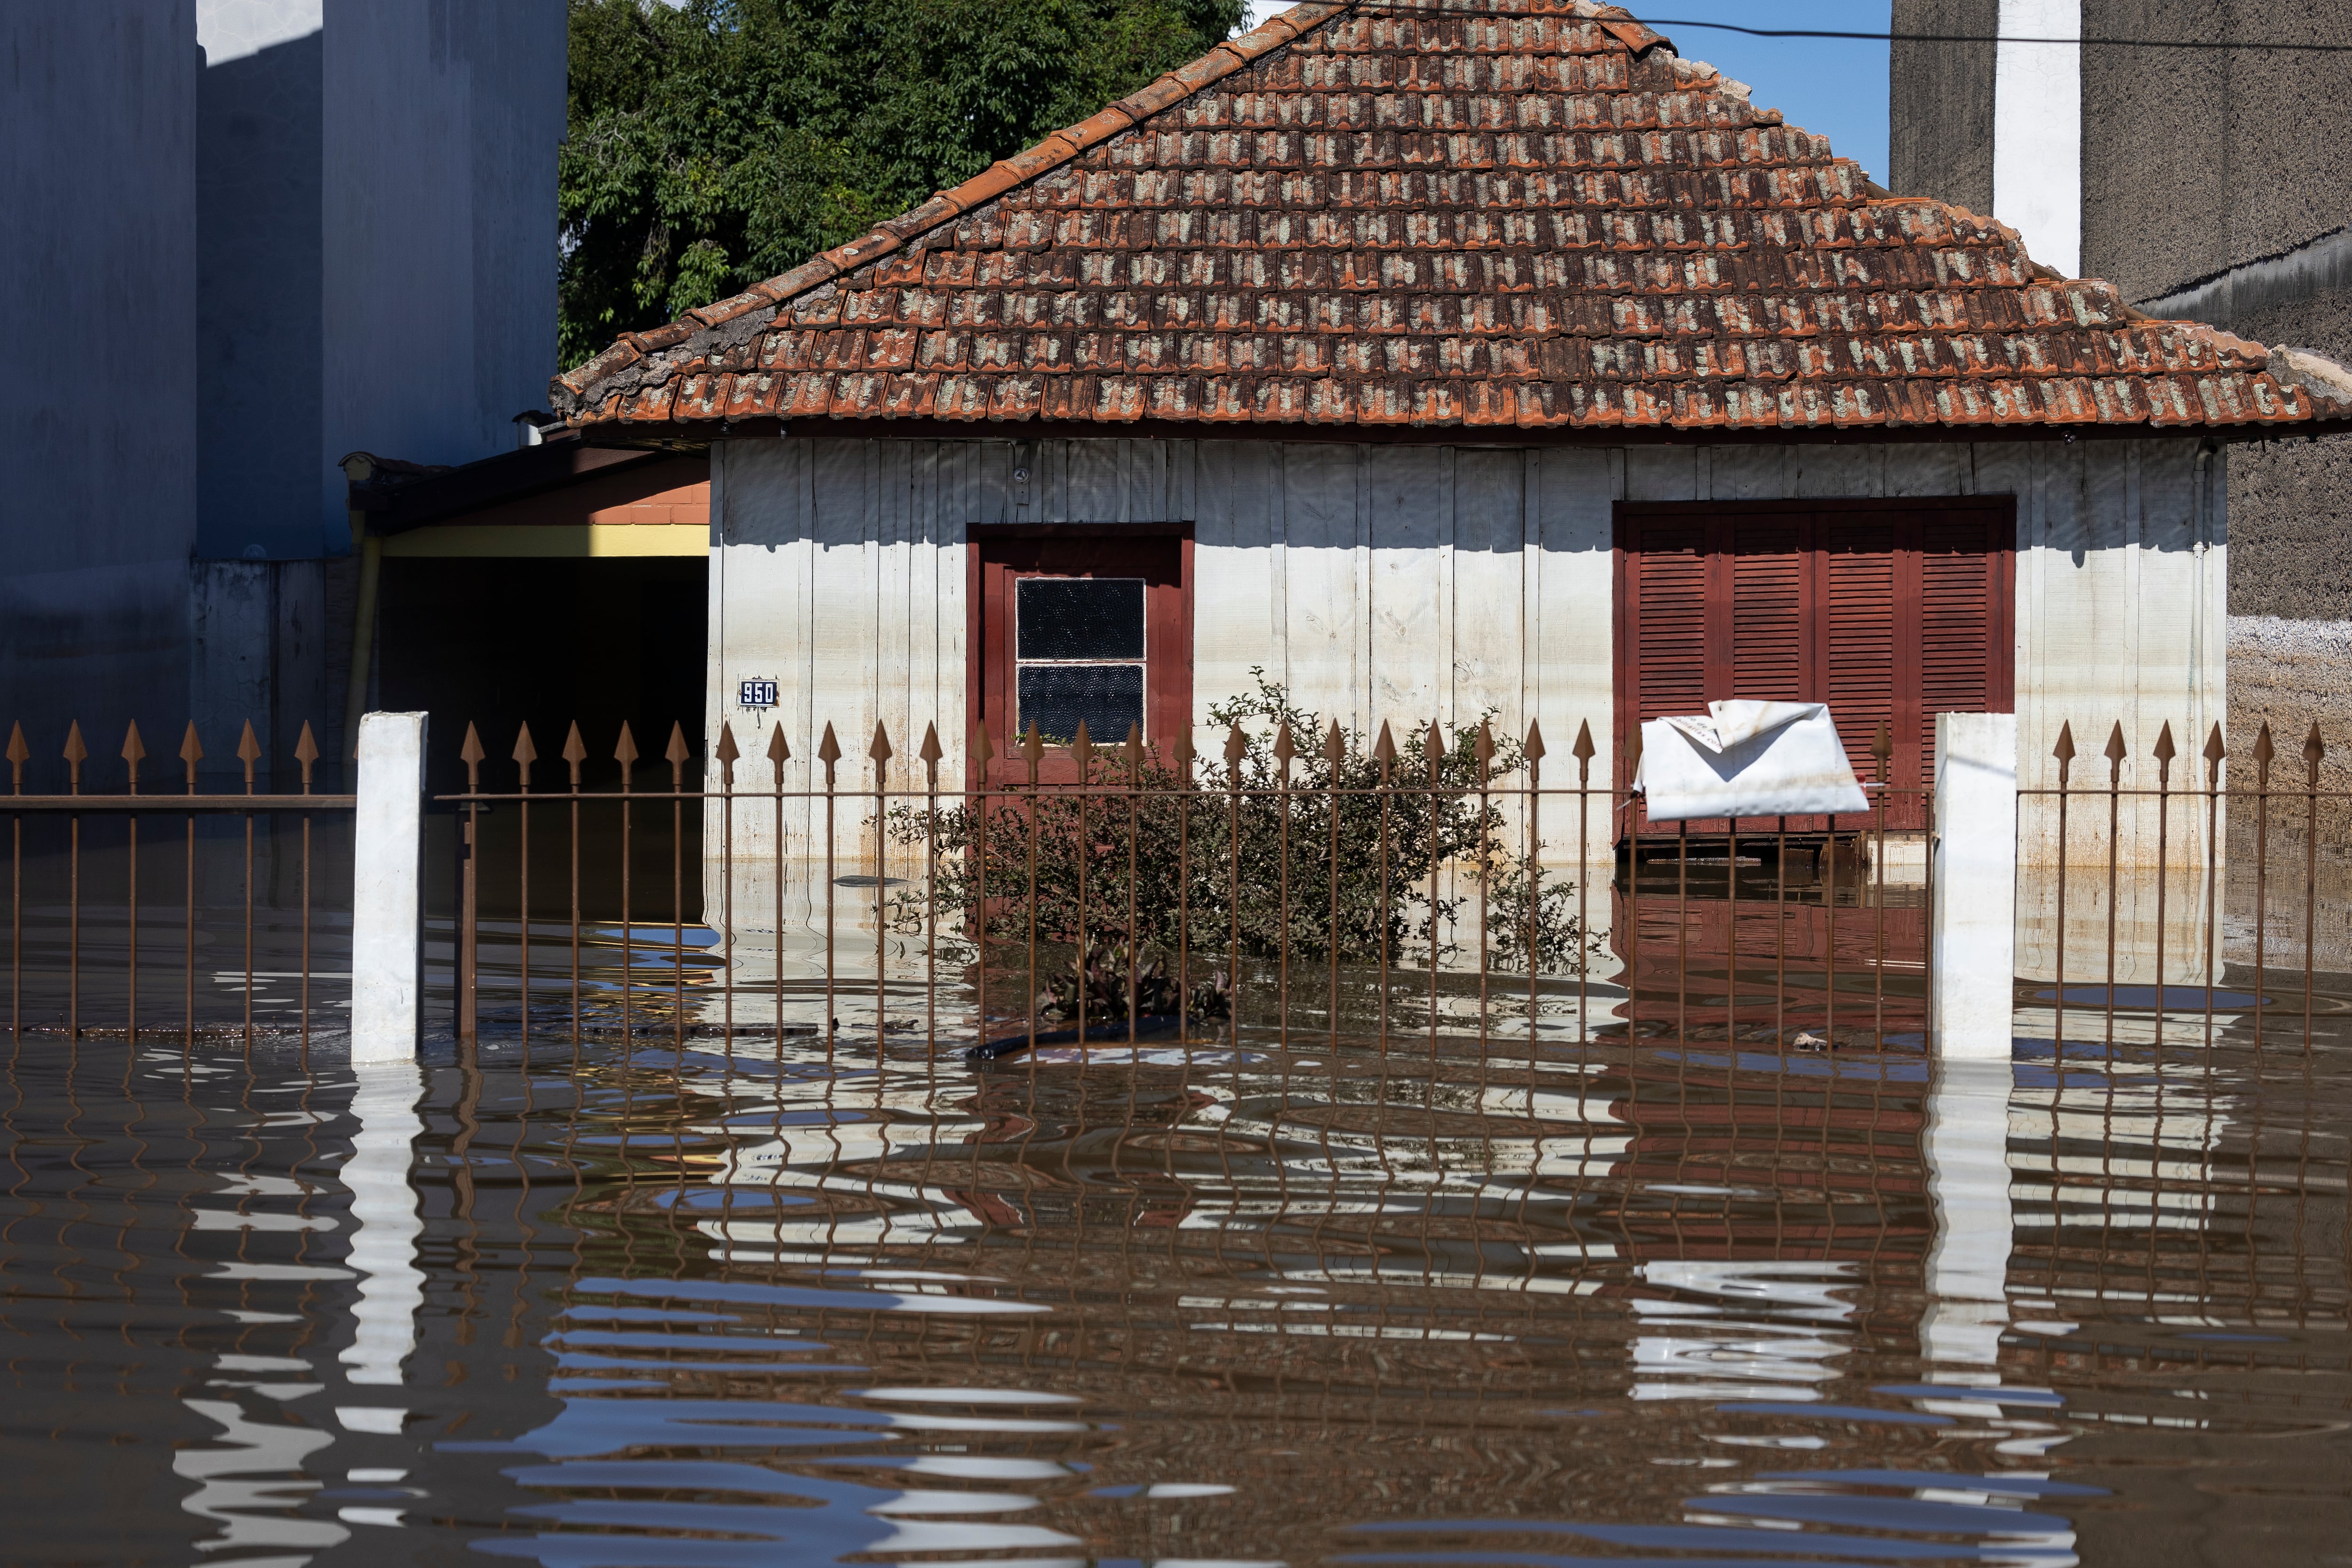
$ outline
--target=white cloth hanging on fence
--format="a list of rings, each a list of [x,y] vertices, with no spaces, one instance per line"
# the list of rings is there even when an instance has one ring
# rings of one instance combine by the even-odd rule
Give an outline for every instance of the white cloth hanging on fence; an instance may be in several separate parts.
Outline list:
[[[1869,809],[1825,704],[1744,700],[1710,702],[1708,715],[1653,720],[1641,725],[1643,749],[1632,787],[1644,797],[1651,821],[1671,821],[1706,817],[1752,817],[1864,812]]]

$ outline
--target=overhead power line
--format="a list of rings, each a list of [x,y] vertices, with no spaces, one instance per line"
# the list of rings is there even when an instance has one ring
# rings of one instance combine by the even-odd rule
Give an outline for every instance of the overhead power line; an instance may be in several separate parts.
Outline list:
[[[1757,37],[1959,44],[2032,44],[2205,51],[2253,50],[2316,53],[2352,53],[2352,45],[2266,40],[2171,39],[2099,36],[2079,37],[1790,28],[1769,29],[1689,18],[1636,16],[1631,19],[1654,28],[1675,27],[1722,31]],[[1402,3],[1398,0],[1364,0],[1350,8],[1360,15],[1473,16],[1520,20],[1549,16],[1567,19],[1564,13],[1504,9],[1487,6]]]

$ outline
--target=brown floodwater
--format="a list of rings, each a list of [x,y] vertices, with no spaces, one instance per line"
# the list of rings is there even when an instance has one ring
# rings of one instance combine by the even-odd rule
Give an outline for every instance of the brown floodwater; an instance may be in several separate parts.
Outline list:
[[[514,1560],[562,1568],[703,1568],[825,1563],[1588,1564],[2312,1563],[2352,1562],[2352,1341],[2347,1338],[2347,1049],[2326,1006],[2311,1049],[2274,1026],[2257,1054],[2240,1011],[2151,1033],[2150,996],[2125,994],[2111,1044],[2101,997],[2074,997],[2099,1040],[2020,1040],[2012,1063],[1937,1071],[1918,1053],[1667,1038],[1329,1040],[1257,1026],[1197,1044],[1048,1048],[975,1070],[908,1033],[749,1038],[493,1037],[465,1056],[443,1040],[422,1065],[352,1069],[332,1036],[122,1039],[29,1030],[12,1048],[0,1109],[10,1563],[271,1564]]]

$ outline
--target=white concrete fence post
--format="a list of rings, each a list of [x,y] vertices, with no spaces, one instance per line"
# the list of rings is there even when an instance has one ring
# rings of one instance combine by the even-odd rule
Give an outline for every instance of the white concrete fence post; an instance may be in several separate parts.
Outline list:
[[[1937,1056],[1952,1059],[2010,1060],[2013,1035],[2017,839],[2017,719],[2013,713],[1946,713],[1936,715],[1930,1020],[1932,1048]]]
[[[420,1031],[422,977],[422,816],[427,714],[421,712],[373,712],[363,715],[359,728],[352,952],[352,1060],[355,1065],[415,1060]]]

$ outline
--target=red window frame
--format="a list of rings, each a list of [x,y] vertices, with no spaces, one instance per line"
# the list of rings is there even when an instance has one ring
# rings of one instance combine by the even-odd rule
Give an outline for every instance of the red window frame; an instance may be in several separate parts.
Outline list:
[[[1000,524],[972,526],[967,531],[967,731],[984,730],[993,753],[984,779],[971,769],[971,783],[992,787],[1027,783],[1027,770],[1017,751],[1021,736],[1014,730],[1016,679],[1012,637],[1014,583],[1026,576],[1141,578],[1145,583],[1144,737],[1156,753],[1192,721],[1193,540],[1188,524]],[[1053,746],[1040,767],[1040,783],[1075,783],[1077,771],[1063,747]],[[1088,737],[1097,746],[1110,750],[1125,743],[1125,735]]]

